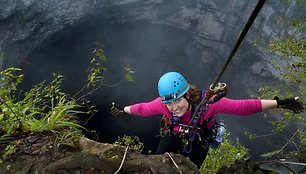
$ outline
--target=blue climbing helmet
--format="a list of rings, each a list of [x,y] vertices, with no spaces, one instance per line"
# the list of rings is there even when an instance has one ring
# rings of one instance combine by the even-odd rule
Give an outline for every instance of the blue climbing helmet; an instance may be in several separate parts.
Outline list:
[[[179,73],[175,72],[168,72],[161,77],[158,82],[158,90],[160,98],[163,103],[168,103],[179,98],[185,94],[188,90],[190,86],[186,81],[184,77]]]

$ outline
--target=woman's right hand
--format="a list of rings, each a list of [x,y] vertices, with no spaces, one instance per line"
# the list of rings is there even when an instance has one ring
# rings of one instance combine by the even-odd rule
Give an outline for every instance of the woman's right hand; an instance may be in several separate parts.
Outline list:
[[[112,102],[111,113],[112,115],[117,116],[125,114],[124,108],[120,107],[120,106],[115,104],[115,102]]]

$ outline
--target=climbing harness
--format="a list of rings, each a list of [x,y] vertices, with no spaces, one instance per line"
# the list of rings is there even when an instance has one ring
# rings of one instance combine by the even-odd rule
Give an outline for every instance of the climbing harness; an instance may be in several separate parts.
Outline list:
[[[226,95],[227,91],[228,91],[227,86],[225,83],[218,83],[213,89],[211,85],[209,90],[213,93],[214,97],[208,100],[206,104],[201,106],[196,104],[195,109],[196,107],[195,111],[192,112],[192,116],[190,121],[188,125],[185,125],[183,131],[180,131],[180,136],[182,139],[184,147],[184,151],[187,153],[190,153],[192,149],[192,144],[195,139],[195,137],[198,137],[198,139],[201,144],[205,149],[208,148],[209,144],[214,142],[214,137],[216,136],[217,128],[218,128],[217,123],[214,116],[212,116],[206,119],[202,126],[199,126],[199,122],[200,118],[208,109],[208,104],[210,104],[214,103],[218,101]],[[212,122],[213,121],[214,122],[214,126],[212,128],[208,128],[208,123]],[[201,98],[204,98],[208,95],[204,91],[204,96]],[[196,109],[197,110],[201,111],[195,115],[195,114]]]
[[[220,127],[216,124],[215,118],[216,117],[212,116],[206,119],[203,124],[198,123],[197,117],[196,117],[192,120],[193,124],[196,124],[197,126],[194,130],[192,126],[188,126],[187,124],[182,124],[181,121],[181,117],[179,117],[174,114],[173,113],[171,118],[165,115],[162,116],[160,127],[160,136],[165,137],[163,136],[168,136],[172,134],[178,136],[182,139],[183,147],[183,151],[189,154],[192,150],[192,143],[197,139],[197,143],[200,143],[204,149],[208,148],[209,144],[214,142],[214,139],[217,135],[218,130],[216,129]],[[223,84],[219,84],[219,89],[213,90],[216,91],[220,91],[221,87],[225,87],[227,85]],[[205,98],[206,90],[202,91],[201,98]],[[207,127],[210,122],[214,122],[214,126],[210,128]],[[193,114],[197,105],[196,105],[192,108],[191,112],[191,116]],[[207,110],[207,107],[205,107],[204,110]],[[222,137],[219,143],[220,144],[222,140]],[[212,103],[217,101],[211,101],[211,103]],[[193,130],[194,131],[190,132],[189,131],[193,129]],[[220,134],[221,137],[224,134]]]
[[[172,117],[172,121],[168,116],[164,115],[163,115],[161,119],[160,126],[160,136],[163,137],[169,135],[171,135],[171,133],[175,135],[180,135],[182,133],[189,133],[188,131],[193,127],[189,127],[188,129],[188,125],[180,123],[181,119],[181,118],[174,115]],[[197,130],[201,130],[201,128],[199,127],[197,127]]]
[[[183,138],[186,146],[190,145],[191,146],[194,139],[195,132],[197,127],[197,124],[200,118],[207,109],[207,105],[216,102],[226,95],[227,91],[228,91],[227,86],[225,83],[220,83],[218,82],[236,52],[247,33],[257,16],[259,12],[263,6],[266,0],[259,0],[250,17],[244,27],[244,28],[240,34],[232,50],[228,57],[227,57],[223,66],[210,87],[205,96],[201,101],[197,107],[187,127],[188,130],[185,130],[186,133],[182,133]]]

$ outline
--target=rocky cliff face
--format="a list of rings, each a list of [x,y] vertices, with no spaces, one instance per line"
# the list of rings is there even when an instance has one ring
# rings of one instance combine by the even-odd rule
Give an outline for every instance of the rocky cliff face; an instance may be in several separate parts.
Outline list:
[[[0,65],[5,67],[13,65],[19,62],[35,48],[41,44],[53,35],[60,31],[76,25],[81,22],[88,20],[95,19],[97,23],[111,23],[115,24],[126,23],[131,23],[139,21],[145,21],[149,23],[167,25],[182,29],[193,34],[195,39],[203,49],[207,49],[223,56],[227,54],[256,4],[256,1],[246,0],[248,1],[190,1],[178,0],[174,1],[164,0],[117,0],[113,1],[97,0],[2,0],[0,4]],[[285,34],[291,31],[284,31],[275,24],[275,20],[281,21],[283,19],[278,15],[290,16],[294,13],[295,7],[294,1],[286,5],[282,2],[277,2],[267,1],[253,27],[252,32],[249,37],[249,41],[256,38],[262,39],[270,37],[274,37],[280,33]]]
[[[108,174],[115,173],[126,173],[124,174],[134,173],[153,174],[151,173],[168,174],[183,173],[194,174],[198,174],[200,173],[195,165],[187,158],[178,154],[167,153],[162,155],[143,155],[131,148],[110,144],[98,143],[85,138],[81,138],[75,147],[59,147],[54,141],[55,137],[44,135],[30,135],[25,138],[20,140],[18,151],[2,162],[0,166],[0,174],[6,174],[17,173],[22,174],[43,173],[43,174],[66,173],[88,173],[97,174],[104,173]]]
[[[220,63],[227,56],[257,2],[252,0],[246,0],[242,1],[236,0],[220,0],[216,1],[204,0],[201,1],[197,0],[192,1],[180,0],[1,0],[0,5],[0,68],[19,65],[34,49],[52,40],[52,37],[63,31],[69,32],[81,25],[85,28],[90,28],[95,26],[91,24],[99,24],[132,26],[137,23],[142,22],[176,28],[191,35],[194,43],[185,46],[185,51],[193,55],[193,47],[197,47],[200,52],[201,60],[196,60],[194,55],[186,58],[191,59],[195,58],[195,64],[201,64],[201,61],[210,65],[214,65],[216,57],[221,57]],[[297,15],[300,9],[295,3],[295,1],[290,1],[288,5],[281,1],[267,1],[248,34],[243,45],[247,45],[258,39],[263,40],[289,34],[295,31],[289,27],[284,27],[285,23],[285,17],[289,17],[293,15]],[[266,61],[271,58],[253,47],[237,54],[237,56],[234,61],[241,59],[252,60],[256,54],[259,59],[244,66],[250,68],[253,74],[257,74],[264,77],[268,75]],[[247,84],[248,86],[254,86],[253,78],[246,73],[240,73],[236,79],[232,79],[232,84]],[[236,90],[239,95],[243,91],[239,89],[231,89],[232,94]],[[144,92],[147,96],[149,93],[139,89],[138,93]],[[130,125],[135,129],[142,126]],[[194,74],[201,74],[198,79],[202,79],[202,74],[191,72]],[[242,129],[237,129],[239,136]],[[115,95],[121,95],[118,90]],[[106,100],[108,96],[106,97],[98,97]],[[147,77],[144,72],[138,71]],[[235,68],[241,66],[239,63]],[[83,26],[89,23],[92,25]],[[231,79],[232,74],[228,73]],[[122,127],[121,122],[118,127]]]

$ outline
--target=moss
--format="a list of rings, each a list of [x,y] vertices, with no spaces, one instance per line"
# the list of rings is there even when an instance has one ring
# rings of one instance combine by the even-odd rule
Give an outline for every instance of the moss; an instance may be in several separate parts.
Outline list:
[[[105,152],[105,157],[108,159],[114,160],[119,159],[119,156],[123,156],[124,152],[124,149],[120,146],[113,146],[115,147]]]

